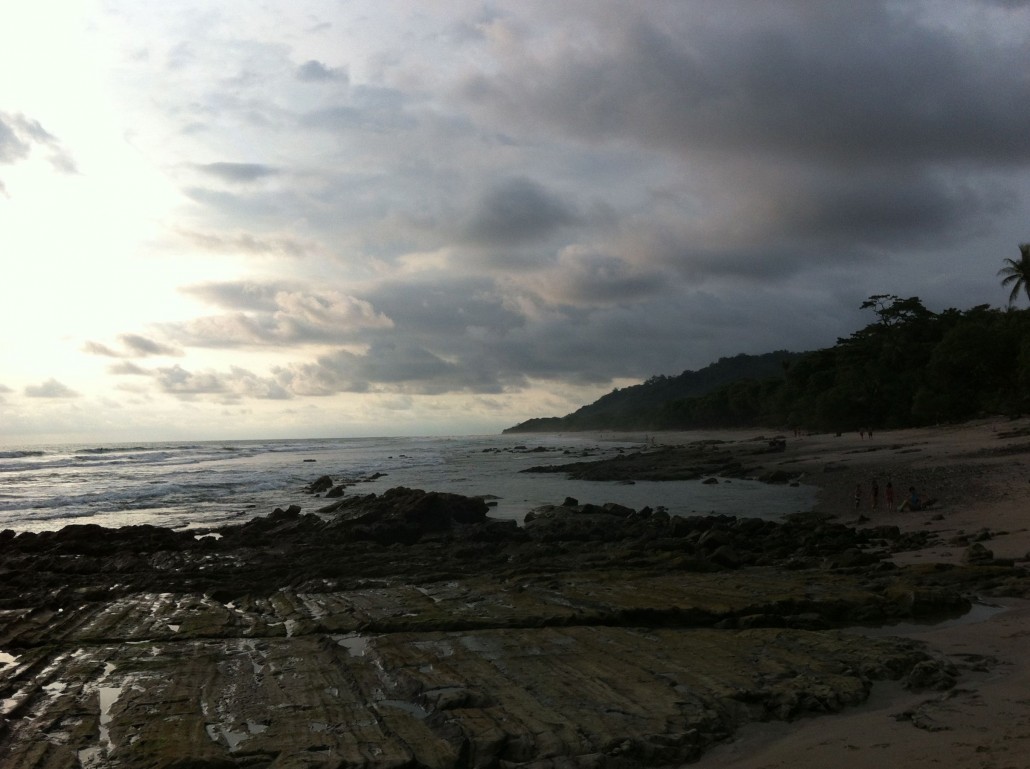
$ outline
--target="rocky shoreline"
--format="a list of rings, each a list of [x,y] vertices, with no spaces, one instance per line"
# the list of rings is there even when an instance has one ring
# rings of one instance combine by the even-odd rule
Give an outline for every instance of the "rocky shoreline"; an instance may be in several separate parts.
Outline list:
[[[201,532],[139,527],[70,526],[57,532],[0,534],[0,749],[5,769],[91,767],[665,767],[693,761],[749,723],[839,711],[865,701],[876,681],[895,680],[912,690],[947,691],[965,669],[995,665],[989,657],[947,657],[916,641],[850,632],[848,626],[961,615],[976,596],[1030,596],[1030,579],[1022,563],[969,547],[965,563],[897,565],[898,556],[932,546],[939,534],[873,522],[846,526],[825,510],[776,522],[726,516],[683,518],[656,511],[566,501],[528,513],[524,525],[491,519],[483,499],[400,488],[378,495],[335,495],[332,504],[312,496],[312,513],[290,507],[239,525]],[[608,462],[622,480],[644,477],[643,466],[694,467],[726,477],[734,463],[750,474],[763,459],[791,460],[765,445],[744,442],[736,449],[718,446],[650,452]],[[787,481],[803,472],[778,467]]]

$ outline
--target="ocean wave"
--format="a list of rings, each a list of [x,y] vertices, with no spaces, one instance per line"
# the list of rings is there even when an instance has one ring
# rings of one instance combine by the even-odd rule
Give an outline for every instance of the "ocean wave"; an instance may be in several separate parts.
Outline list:
[[[0,459],[15,459],[19,458],[43,456],[44,452],[40,450],[16,450],[12,451],[0,451]]]
[[[135,444],[45,446],[33,455],[0,460],[0,527],[28,530],[91,518],[118,526],[130,522],[148,522],[163,525],[208,525],[212,521],[242,519],[295,503],[307,508],[314,504],[303,488],[320,475],[328,474],[338,482],[362,479],[380,472],[384,477],[374,485],[353,492],[377,491],[396,485],[447,487],[453,480],[449,462],[456,459],[462,467],[461,477],[476,477],[482,441],[389,438],[331,439],[176,441]],[[482,468],[495,475],[505,469],[497,462]],[[317,461],[318,465],[301,464],[302,458]]]
[[[146,451],[154,450],[143,446],[136,446],[134,447],[100,447],[79,449],[74,452],[76,454],[97,454],[124,453]]]

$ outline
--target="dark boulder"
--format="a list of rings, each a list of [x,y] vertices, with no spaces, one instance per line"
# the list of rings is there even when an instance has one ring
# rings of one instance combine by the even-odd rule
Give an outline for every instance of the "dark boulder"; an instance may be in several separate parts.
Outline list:
[[[330,490],[334,485],[332,478],[325,474],[313,482],[306,487],[306,492],[313,494],[319,494]]]
[[[466,526],[483,523],[487,520],[488,504],[482,499],[447,493],[418,490],[399,487],[387,491],[378,496],[374,494],[343,499],[333,511],[334,518],[328,523],[328,528],[336,532],[346,532],[355,538],[370,539],[380,543],[413,543],[428,533],[448,531],[457,526]]]

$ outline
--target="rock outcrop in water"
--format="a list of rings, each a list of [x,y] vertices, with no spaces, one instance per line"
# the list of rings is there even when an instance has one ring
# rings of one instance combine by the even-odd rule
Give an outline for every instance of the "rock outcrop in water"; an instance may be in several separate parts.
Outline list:
[[[396,488],[382,495],[343,497],[333,513],[316,515],[293,508],[213,532],[178,532],[147,526],[111,530],[75,525],[53,533],[0,535],[0,749],[4,769],[228,767],[661,767],[690,761],[749,721],[831,712],[862,702],[877,679],[905,680],[913,687],[949,685],[954,664],[909,640],[869,637],[840,630],[848,624],[962,612],[970,588],[1025,593],[1025,572],[987,561],[962,568],[897,569],[881,559],[892,550],[916,544],[893,528],[857,531],[812,515],[778,523],[728,517],[685,518],[571,501],[532,512],[524,527],[488,518],[483,500]]]

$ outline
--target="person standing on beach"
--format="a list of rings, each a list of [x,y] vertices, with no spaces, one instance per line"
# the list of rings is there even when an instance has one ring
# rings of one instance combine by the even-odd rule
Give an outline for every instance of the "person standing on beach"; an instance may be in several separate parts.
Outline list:
[[[894,495],[892,482],[888,478],[885,488],[885,502],[887,510],[890,513],[895,512],[894,505]]]
[[[879,488],[877,480],[873,477],[871,484],[871,508],[874,512],[878,511],[879,499]]]

